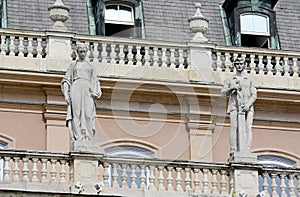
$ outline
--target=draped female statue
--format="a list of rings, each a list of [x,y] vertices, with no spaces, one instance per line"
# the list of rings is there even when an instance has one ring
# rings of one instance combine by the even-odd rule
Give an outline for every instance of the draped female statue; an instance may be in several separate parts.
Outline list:
[[[77,49],[78,59],[73,63],[69,66],[63,79],[61,83],[62,91],[64,95],[67,106],[68,104],[67,113],[66,124],[69,129],[70,134],[72,141],[90,141],[95,133],[95,124],[96,110],[95,99],[100,98],[102,94],[99,81],[97,78],[95,69],[89,62],[85,60],[87,53],[87,47],[83,43],[79,43]]]

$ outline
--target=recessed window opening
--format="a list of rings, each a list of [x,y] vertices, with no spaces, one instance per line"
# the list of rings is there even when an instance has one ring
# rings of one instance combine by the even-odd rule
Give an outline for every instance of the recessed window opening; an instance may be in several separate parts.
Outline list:
[[[240,17],[241,39],[241,46],[252,47],[269,48],[270,46],[269,42],[270,34],[269,21],[269,17],[267,16],[260,15],[256,14],[246,13],[247,14],[242,14]]]
[[[132,7],[126,5],[114,4],[108,4],[107,6],[106,4],[105,15],[105,35],[108,36],[131,37],[133,37],[134,33],[134,12]]]

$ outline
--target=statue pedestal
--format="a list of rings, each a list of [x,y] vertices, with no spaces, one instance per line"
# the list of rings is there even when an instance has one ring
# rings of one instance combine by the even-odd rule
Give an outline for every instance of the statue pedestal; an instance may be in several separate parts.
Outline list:
[[[74,159],[73,168],[74,181],[72,185],[71,190],[72,193],[87,194],[97,194],[97,189],[96,191],[95,186],[99,181],[100,172],[99,169],[99,164],[97,160],[95,158],[95,160],[84,158],[80,158],[80,157]],[[81,186],[83,187],[78,187]]]
[[[230,163],[257,163],[257,158],[256,154],[249,152],[235,152],[231,154],[229,160]]]
[[[100,149],[98,144],[93,141],[75,141],[74,140],[72,149],[73,151],[86,152],[90,152],[99,153]]]
[[[247,193],[247,196],[252,197],[256,196],[258,193],[258,171],[256,170],[249,170],[235,169],[233,172],[233,176],[234,188],[237,193],[244,191]]]

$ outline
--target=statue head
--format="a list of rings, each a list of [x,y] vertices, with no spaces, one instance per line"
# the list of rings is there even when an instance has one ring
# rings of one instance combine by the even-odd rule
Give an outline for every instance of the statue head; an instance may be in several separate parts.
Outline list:
[[[88,49],[85,43],[78,43],[77,46],[77,53],[80,60],[86,59],[85,58],[87,54],[87,49]]]
[[[234,61],[234,63],[233,61],[234,67],[235,67],[237,72],[242,72],[246,67],[246,61],[241,57],[237,57]]]

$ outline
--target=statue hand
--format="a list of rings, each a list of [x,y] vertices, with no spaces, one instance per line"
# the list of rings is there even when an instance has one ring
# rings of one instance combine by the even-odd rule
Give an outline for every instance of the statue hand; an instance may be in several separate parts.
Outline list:
[[[99,92],[95,93],[91,93],[91,95],[95,98],[100,98],[102,94],[100,93],[102,92]]]
[[[66,98],[65,100],[68,106],[69,105],[71,104],[71,99],[70,98]]]
[[[242,108],[243,113],[244,112],[248,112],[250,108],[251,107],[247,105],[243,105]]]

